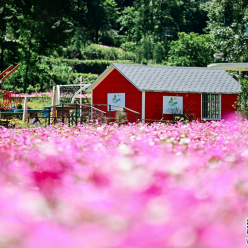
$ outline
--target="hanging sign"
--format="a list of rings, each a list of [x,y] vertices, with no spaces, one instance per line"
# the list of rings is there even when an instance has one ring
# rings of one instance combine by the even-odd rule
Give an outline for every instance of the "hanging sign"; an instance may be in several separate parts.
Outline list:
[[[183,97],[173,96],[163,96],[163,114],[183,114]]]
[[[125,93],[108,93],[108,104],[111,105],[116,105],[116,106],[125,107]],[[115,111],[122,110],[122,108],[115,107],[115,106],[111,106],[111,111]]]

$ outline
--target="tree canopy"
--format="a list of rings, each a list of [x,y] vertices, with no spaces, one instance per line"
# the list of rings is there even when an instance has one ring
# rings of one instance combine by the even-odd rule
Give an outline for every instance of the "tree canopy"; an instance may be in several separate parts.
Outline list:
[[[42,64],[49,59],[55,61],[69,59],[88,60],[92,58],[103,59],[114,58],[139,63],[157,63],[166,65],[185,66],[205,66],[209,63],[216,61],[237,62],[246,62],[248,58],[247,40],[248,36],[248,0],[233,1],[229,0],[114,0],[10,0],[0,0],[0,68],[1,72],[10,64],[21,63],[21,68],[15,75],[10,86],[19,91],[25,91],[37,87],[43,90],[49,90],[56,82],[51,77],[51,73],[58,64]],[[73,73],[79,73],[75,66],[70,68]],[[99,58],[96,54],[103,54]],[[65,66],[73,64],[68,62]]]

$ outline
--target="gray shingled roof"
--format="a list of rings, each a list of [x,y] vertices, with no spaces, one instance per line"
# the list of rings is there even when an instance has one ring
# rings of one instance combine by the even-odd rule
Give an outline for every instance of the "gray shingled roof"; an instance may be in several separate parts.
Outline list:
[[[227,72],[220,68],[190,67],[179,67],[157,66],[138,65],[128,64],[111,64],[124,76],[135,86],[142,91],[174,92],[191,93],[212,93],[233,94],[237,94],[240,90],[240,84],[227,73]]]

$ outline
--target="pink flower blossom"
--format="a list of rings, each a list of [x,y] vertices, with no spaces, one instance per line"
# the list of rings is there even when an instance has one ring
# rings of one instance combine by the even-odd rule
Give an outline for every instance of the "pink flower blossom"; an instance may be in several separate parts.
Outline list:
[[[248,120],[233,120],[229,121],[212,122],[166,125],[159,123],[148,125],[130,123],[122,126],[101,124],[80,125],[73,127],[58,125],[45,128],[15,129],[0,128],[0,248],[27,248],[82,247],[93,248],[114,247],[118,248],[127,247],[185,248],[198,247],[212,248],[227,247],[233,248],[246,247],[246,220],[248,216],[248,173],[247,169],[248,151]]]

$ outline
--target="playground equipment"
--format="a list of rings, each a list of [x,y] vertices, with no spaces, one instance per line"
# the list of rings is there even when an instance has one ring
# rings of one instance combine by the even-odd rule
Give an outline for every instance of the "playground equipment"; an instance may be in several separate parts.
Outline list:
[[[13,65],[11,65],[5,70],[0,74],[0,83],[1,85],[4,81],[6,79],[15,71],[21,66],[19,64],[13,68]]]
[[[74,84],[72,85],[57,85],[57,103],[59,104],[74,103],[75,99],[78,94],[84,90],[89,87],[89,84],[81,84],[83,85],[78,84]]]
[[[21,97],[18,96],[16,92],[11,92],[3,90],[0,90],[0,109],[9,109],[13,108],[10,106],[14,105],[17,108],[21,103],[22,100]]]
[[[0,109],[11,109],[11,106],[14,105],[17,107],[21,104],[21,97],[18,96],[16,92],[10,91],[0,90]],[[10,65],[8,68],[1,73],[0,74],[0,85],[3,84],[4,80],[5,80],[15,71],[21,66],[19,65],[18,65],[13,68],[13,65]]]

